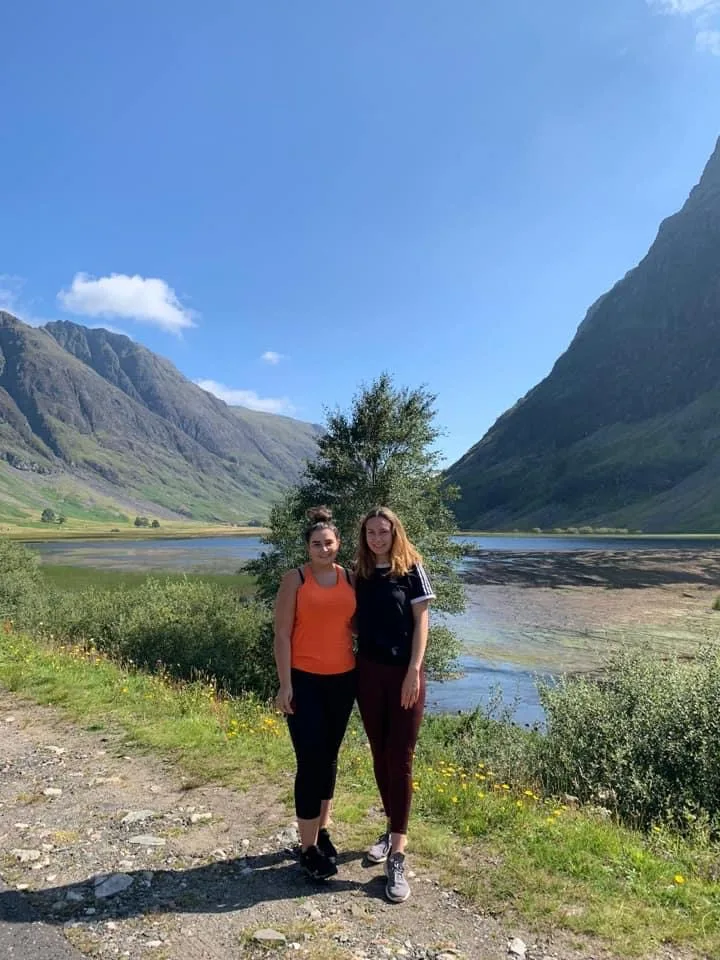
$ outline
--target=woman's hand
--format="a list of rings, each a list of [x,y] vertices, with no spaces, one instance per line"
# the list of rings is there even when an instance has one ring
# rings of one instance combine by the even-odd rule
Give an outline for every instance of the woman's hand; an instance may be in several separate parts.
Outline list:
[[[417,668],[410,667],[404,679],[401,690],[401,706],[406,709],[410,709],[417,703],[420,693],[420,670]]]
[[[292,706],[293,694],[293,689],[291,685],[286,686],[281,686],[276,696],[275,701],[276,706],[279,711],[287,715],[295,713]]]

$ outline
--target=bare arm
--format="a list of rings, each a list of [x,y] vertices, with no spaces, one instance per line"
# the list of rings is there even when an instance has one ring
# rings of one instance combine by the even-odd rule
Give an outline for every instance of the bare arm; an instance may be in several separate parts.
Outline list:
[[[401,707],[408,709],[414,706],[420,694],[420,675],[427,645],[429,625],[429,600],[424,600],[413,604],[412,608],[414,621],[410,662],[401,692]]]
[[[293,570],[283,576],[276,600],[275,614],[274,654],[280,685],[280,689],[276,698],[276,704],[283,713],[292,713],[292,700],[293,694],[291,676],[291,637],[295,614],[296,594],[301,581],[297,572]]]

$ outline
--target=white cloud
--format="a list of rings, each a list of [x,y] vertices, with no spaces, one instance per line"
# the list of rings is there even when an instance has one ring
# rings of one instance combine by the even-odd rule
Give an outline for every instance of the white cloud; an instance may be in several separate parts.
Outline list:
[[[662,13],[686,15],[693,14],[708,13],[712,12],[720,7],[720,0],[647,0],[648,5]]]
[[[228,387],[211,379],[199,379],[194,381],[198,386],[232,406],[243,406],[254,410],[278,414],[287,414],[293,412],[293,407],[287,398],[260,397],[255,391]]]
[[[713,28],[718,25],[718,15],[720,15],[720,0],[646,0],[650,8],[662,14],[681,15],[692,19],[696,32],[696,49],[700,52],[720,56],[720,30]]]
[[[118,317],[151,324],[171,333],[179,334],[183,329],[195,326],[195,313],[183,305],[172,288],[163,279],[113,274],[105,277],[95,278],[83,273],[77,273],[74,278],[70,290],[60,290],[57,297],[62,308],[71,313],[95,317]]]
[[[272,365],[277,365],[283,357],[283,355],[274,351],[266,351],[261,355],[261,359],[266,362]]]
[[[697,33],[696,40],[696,46],[699,51],[709,53],[720,58],[720,30],[702,30]]]

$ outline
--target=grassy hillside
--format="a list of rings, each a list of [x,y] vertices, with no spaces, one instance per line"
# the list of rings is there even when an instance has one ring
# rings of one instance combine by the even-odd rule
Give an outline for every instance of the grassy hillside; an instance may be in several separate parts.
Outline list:
[[[319,428],[308,423],[228,406],[184,377],[171,363],[124,336],[68,323],[49,324],[45,329],[31,328],[5,312],[0,316],[0,522],[15,523],[48,507],[70,518],[121,523],[137,514],[215,522],[241,523],[267,517],[270,505],[297,478],[307,458],[313,455]]]

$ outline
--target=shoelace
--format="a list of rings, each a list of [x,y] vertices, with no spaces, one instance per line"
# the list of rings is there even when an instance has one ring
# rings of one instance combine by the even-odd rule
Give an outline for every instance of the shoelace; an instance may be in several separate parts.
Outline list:
[[[404,862],[394,859],[390,861],[390,870],[393,874],[392,881],[395,882],[404,879]]]

